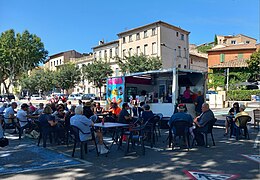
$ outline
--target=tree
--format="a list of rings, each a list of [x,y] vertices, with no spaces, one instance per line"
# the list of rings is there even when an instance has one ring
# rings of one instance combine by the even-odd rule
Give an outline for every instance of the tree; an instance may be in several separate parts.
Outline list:
[[[44,45],[39,37],[34,34],[30,34],[27,30],[21,34],[19,33],[15,34],[14,30],[12,29],[1,33],[0,40],[0,83],[3,83],[6,91],[8,94],[10,86],[14,84],[18,78],[18,77],[29,70],[31,70],[39,65],[39,63],[43,63],[48,54],[48,52],[44,49]],[[9,79],[9,83],[6,82],[7,79]]]
[[[254,52],[246,62],[247,62],[249,71],[253,74],[254,78],[254,80],[255,80],[259,79],[256,77],[259,75],[260,69],[260,50],[259,50],[255,52]]]
[[[214,39],[214,44],[215,46],[218,45],[218,41],[216,33]]]
[[[85,79],[86,79],[91,83],[93,83],[96,88],[99,88],[100,96],[101,99],[101,91],[102,85],[103,87],[106,82],[106,78],[107,78],[112,75],[113,71],[108,63],[101,60],[97,60],[90,64],[83,66],[82,71],[84,78]]]
[[[56,87],[60,88],[67,91],[68,93],[68,90],[75,87],[75,85],[81,81],[81,69],[80,71],[79,67],[72,63],[68,63],[61,66],[58,70],[56,76],[55,74],[56,83],[57,83]]]
[[[159,57],[148,57],[142,54],[141,55],[137,56],[139,55],[130,56],[126,57],[122,60],[118,58],[116,60],[119,65],[120,68],[123,73],[129,72],[130,73],[139,72],[143,72],[151,70],[157,70],[161,69],[162,65],[162,63]]]
[[[27,75],[27,73],[23,74],[19,80],[22,89],[27,89],[30,93],[39,92],[43,92],[43,94],[45,94],[50,91],[52,90],[56,83],[55,78],[52,77],[55,77],[55,72],[48,70],[40,69],[36,69],[32,71],[30,76]]]
[[[210,45],[205,45],[197,47],[198,52],[204,53],[208,53],[206,52],[212,48],[212,46]]]

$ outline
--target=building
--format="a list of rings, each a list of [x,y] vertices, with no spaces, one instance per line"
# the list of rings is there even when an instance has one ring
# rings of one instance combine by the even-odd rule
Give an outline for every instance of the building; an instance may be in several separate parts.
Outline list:
[[[189,46],[189,32],[180,28],[167,23],[160,21],[158,21],[153,23],[142,26],[125,31],[118,34],[119,40],[119,57],[131,56],[136,54],[139,55],[142,53],[147,56],[159,57],[162,61],[162,68],[176,67],[180,68],[189,69],[189,52],[188,54]]]
[[[59,66],[68,62],[70,62],[70,58],[79,58],[83,56],[82,54],[74,50],[70,50],[68,51],[62,52],[49,56],[48,60],[44,63],[44,68],[46,68],[53,71],[56,71],[58,66]]]
[[[208,64],[209,68],[210,68],[217,65],[231,61],[243,61],[250,58],[251,54],[255,52],[256,50],[256,45],[254,44],[238,44],[234,45],[230,45],[219,48],[214,48],[210,50],[208,50]]]
[[[233,44],[231,45],[240,44],[256,44],[256,39],[252,38],[242,34],[237,34],[239,35],[229,35],[227,36],[217,35],[217,39],[218,45],[229,45]]]

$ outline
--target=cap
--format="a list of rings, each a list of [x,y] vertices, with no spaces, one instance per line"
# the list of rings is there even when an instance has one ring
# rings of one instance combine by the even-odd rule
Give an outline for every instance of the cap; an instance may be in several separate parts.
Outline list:
[[[186,105],[184,104],[179,104],[178,107],[180,109],[185,109]]]

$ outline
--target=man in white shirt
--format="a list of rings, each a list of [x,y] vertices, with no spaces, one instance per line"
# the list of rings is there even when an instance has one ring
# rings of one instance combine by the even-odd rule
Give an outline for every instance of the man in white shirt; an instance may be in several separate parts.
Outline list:
[[[16,130],[17,127],[19,130],[19,127],[17,123],[17,118],[16,120],[14,113],[15,115],[15,109],[17,108],[17,104],[16,102],[12,102],[10,107],[6,108],[5,111],[4,116],[4,120],[5,126],[8,125],[13,125],[13,126],[15,129],[14,133],[13,131],[14,134],[17,133]]]

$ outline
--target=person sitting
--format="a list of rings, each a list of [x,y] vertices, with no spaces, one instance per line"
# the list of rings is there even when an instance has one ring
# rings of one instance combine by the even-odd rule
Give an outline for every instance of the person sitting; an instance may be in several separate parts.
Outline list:
[[[36,107],[30,102],[29,103],[29,113],[32,114],[36,111]]]
[[[5,110],[8,106],[8,104],[7,103],[3,103],[3,104],[0,109],[0,114],[3,114]]]
[[[239,104],[240,103],[236,102],[232,105],[234,106],[229,110],[228,115],[226,118],[225,125],[225,131],[224,136],[227,136],[228,134],[229,125],[230,126],[231,126],[230,128],[233,129],[234,122],[234,118],[237,113],[239,113],[240,107],[239,109]]]
[[[174,113],[171,117],[168,123],[168,124],[170,127],[172,123],[176,121],[185,121],[189,123],[191,128],[193,121],[193,120],[192,116],[190,114],[186,113],[186,108],[185,104],[179,104],[177,107],[177,113]],[[176,130],[173,126],[172,129],[173,134],[176,134]]]
[[[240,112],[235,115],[235,119],[241,116],[249,116],[249,114],[243,110],[247,109],[246,108],[245,105],[241,105],[239,108],[239,110]],[[235,121],[235,125],[238,126],[239,126],[239,121]]]
[[[43,103],[39,103],[39,108],[32,114],[38,115],[42,114],[42,113],[44,109],[44,104]]]
[[[43,147],[46,147],[46,141],[44,141],[47,139],[47,135],[48,135],[52,132],[56,132],[57,128],[56,124],[59,122],[55,121],[55,117],[51,115],[52,113],[52,109],[48,104],[44,109],[42,114],[39,117],[39,122],[41,127],[43,139],[45,139],[43,142]]]
[[[186,86],[186,89],[183,94],[183,101],[184,103],[188,103],[192,102],[192,100],[191,96],[193,93],[190,89],[190,87],[188,86]]]
[[[215,117],[212,111],[210,110],[209,105],[208,103],[203,103],[202,108],[202,114],[194,119],[194,123],[196,126],[194,130],[193,129],[194,136],[195,134],[195,139],[197,143],[197,145],[202,146],[204,145],[204,140],[203,136],[200,132],[200,130],[203,130],[207,127],[205,126],[209,121],[213,121],[215,118]]]
[[[124,104],[123,102],[122,109],[119,114],[118,116],[118,120],[120,123],[129,124],[131,119],[132,119],[131,116],[127,110],[129,109],[129,107],[128,103],[125,102]]]
[[[150,109],[150,106],[147,104],[146,103],[143,107],[144,111],[142,113],[141,117],[143,121],[143,125],[144,124],[155,115],[154,114]]]
[[[101,107],[99,101],[97,104],[96,102],[96,107],[94,109],[94,114],[101,114],[103,111],[103,107]]]
[[[112,110],[110,111],[112,114],[112,116],[111,116],[115,122],[116,121],[118,120],[118,117],[121,111],[121,109],[122,108],[118,107],[117,103],[113,103],[112,106]]]
[[[77,106],[75,109],[75,115],[70,118],[70,124],[75,126],[79,128],[82,132],[80,132],[79,136],[81,141],[84,141],[89,140],[92,138],[91,133],[91,126],[95,125],[94,124],[92,121],[85,116],[83,114],[83,107],[81,106]],[[100,131],[96,132],[96,133],[99,140],[98,145],[98,152],[100,152],[100,154],[104,154],[108,152],[108,151],[104,146],[103,141],[103,137],[101,132]]]
[[[16,102],[12,102],[10,106],[11,107],[9,107],[5,109],[4,118],[4,123],[7,124],[11,124],[15,127],[15,131],[12,133],[17,133],[16,128],[19,128],[19,125],[17,123],[17,118],[16,120],[14,113],[15,115],[15,109],[17,108],[17,104]]]
[[[57,110],[52,114],[55,118],[55,121],[64,120],[65,120],[65,119],[64,105],[63,104],[59,104],[57,107]]]
[[[19,122],[20,128],[27,129],[27,128],[30,129],[32,128],[31,120],[30,122],[27,118],[38,118],[38,116],[36,116],[28,115],[28,110],[29,106],[25,103],[21,105],[21,109],[17,112],[17,117],[19,120]],[[22,131],[21,134],[23,133]]]
[[[89,118],[94,115],[93,110],[92,112],[91,105],[92,105],[90,101],[87,101],[83,107],[83,115],[84,115],[88,118]]]

